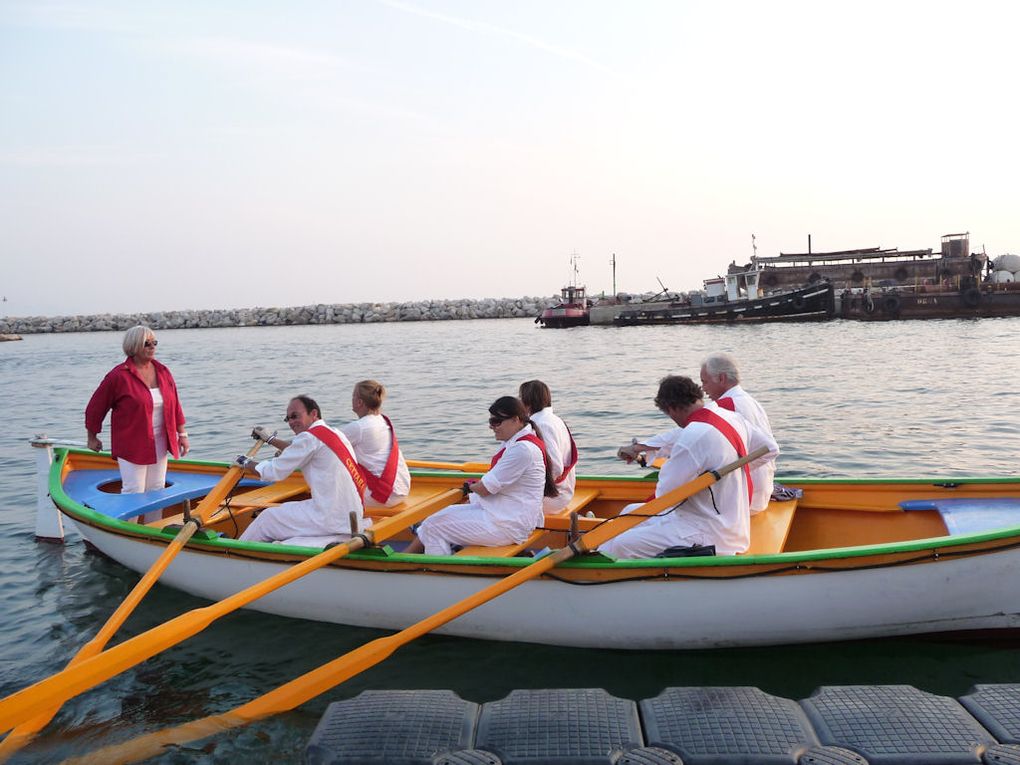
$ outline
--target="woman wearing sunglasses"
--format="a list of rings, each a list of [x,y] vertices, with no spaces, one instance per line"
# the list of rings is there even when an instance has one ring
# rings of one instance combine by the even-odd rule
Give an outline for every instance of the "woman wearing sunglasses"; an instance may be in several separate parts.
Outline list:
[[[154,359],[158,343],[153,331],[148,326],[138,325],[126,331],[122,345],[127,358],[108,373],[93,394],[84,413],[88,447],[96,452],[102,450],[103,445],[99,437],[106,414],[112,411],[110,431],[112,456],[118,460],[122,484],[121,493],[137,493],[164,488],[168,454],[178,458],[185,456],[190,449],[183,411],[180,404],[174,379],[167,367]]]
[[[517,398],[506,396],[498,399],[489,409],[489,426],[503,446],[494,456],[489,470],[477,482],[464,484],[468,503],[446,508],[425,520],[405,552],[435,555],[451,555],[455,546],[481,545],[492,546],[521,543],[543,522],[543,497],[555,497],[557,490],[541,436],[530,420],[522,402]]]

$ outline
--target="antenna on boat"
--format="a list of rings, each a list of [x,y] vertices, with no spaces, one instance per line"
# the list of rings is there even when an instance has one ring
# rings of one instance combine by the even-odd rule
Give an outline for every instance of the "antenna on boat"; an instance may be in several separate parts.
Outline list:
[[[616,284],[616,262],[615,253],[613,253],[610,261],[612,268],[612,278],[613,292],[614,298],[617,293]]]
[[[757,253],[756,237],[753,233],[751,236],[752,242],[753,256],[752,261],[756,263]]]
[[[572,253],[570,262],[572,271],[571,286],[577,286],[579,272],[578,265],[579,256],[576,251]]]

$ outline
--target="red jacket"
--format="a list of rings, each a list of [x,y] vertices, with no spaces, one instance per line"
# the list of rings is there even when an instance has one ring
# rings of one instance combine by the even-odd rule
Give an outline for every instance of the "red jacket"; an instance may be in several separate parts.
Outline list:
[[[129,356],[125,361],[112,369],[105,377],[92,396],[85,411],[86,431],[99,434],[106,414],[112,410],[111,427],[111,450],[113,458],[122,458],[135,464],[147,465],[156,463],[156,452],[152,424],[153,401],[148,388]],[[164,400],[164,423],[167,436],[167,449],[175,459],[179,457],[178,429],[184,425],[185,419],[178,398],[175,381],[169,370],[158,361],[153,360],[159,389]]]

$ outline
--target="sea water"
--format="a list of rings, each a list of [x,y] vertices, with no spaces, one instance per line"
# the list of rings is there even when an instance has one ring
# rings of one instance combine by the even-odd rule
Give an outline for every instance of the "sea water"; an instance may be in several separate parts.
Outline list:
[[[883,477],[1016,474],[1020,442],[1020,319],[876,323],[833,322],[741,326],[539,329],[529,320],[510,320],[161,331],[158,357],[176,375],[195,458],[227,460],[249,448],[252,425],[280,427],[288,398],[301,392],[313,396],[333,425],[350,419],[350,390],[359,379],[378,378],[389,390],[386,406],[407,457],[459,462],[488,460],[496,446],[487,423],[487,405],[528,379],[542,378],[553,390],[554,410],[567,420],[579,445],[581,474],[633,474],[613,457],[618,446],[672,425],[652,405],[658,379],[669,372],[697,376],[699,360],[710,351],[729,351],[740,361],[744,386],[765,406],[782,450],[779,475]],[[1020,682],[1020,653],[1012,643],[916,638],[802,646],[675,652],[598,651],[427,636],[397,651],[391,658],[299,709],[162,756],[163,762],[295,762],[327,702],[369,689],[449,688],[478,703],[499,698],[515,688],[602,687],[621,697],[640,699],[671,685],[750,685],[796,699],[825,684],[908,683],[938,694],[960,695],[977,682]],[[103,375],[120,360],[121,333],[27,336],[22,342],[0,343],[0,603],[0,694],[9,694],[60,669],[103,623],[138,579],[137,575],[85,548],[72,530],[64,546],[34,542],[34,450],[27,445],[34,433],[84,440],[83,407]],[[232,708],[386,632],[242,612],[226,617],[201,634],[68,703],[38,740],[14,761],[52,762],[149,731]],[[114,640],[118,642],[204,602],[200,600],[157,585]],[[557,604],[535,603],[539,615]],[[990,580],[988,587],[1016,586]]]

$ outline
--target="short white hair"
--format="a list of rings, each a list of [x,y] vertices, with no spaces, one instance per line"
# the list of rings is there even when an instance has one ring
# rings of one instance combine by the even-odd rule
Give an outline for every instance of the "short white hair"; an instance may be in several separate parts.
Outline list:
[[[710,377],[714,377],[720,375],[725,375],[728,380],[734,384],[739,384],[739,371],[735,359],[728,354],[719,352],[708,355],[702,362],[702,366]]]
[[[145,343],[150,337],[154,339],[155,335],[152,329],[144,325],[137,325],[127,330],[123,339],[122,347],[125,354],[132,357],[140,353]]]

